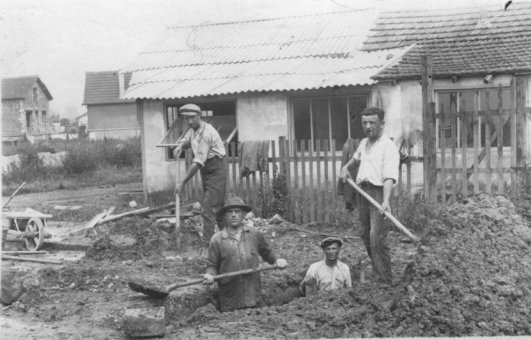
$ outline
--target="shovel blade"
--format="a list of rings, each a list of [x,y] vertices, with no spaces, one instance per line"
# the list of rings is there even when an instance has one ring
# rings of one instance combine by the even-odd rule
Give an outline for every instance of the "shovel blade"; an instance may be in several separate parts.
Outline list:
[[[163,288],[157,287],[156,285],[130,281],[128,284],[129,286],[133,291],[141,293],[151,297],[158,298],[164,298],[168,296],[168,292]]]

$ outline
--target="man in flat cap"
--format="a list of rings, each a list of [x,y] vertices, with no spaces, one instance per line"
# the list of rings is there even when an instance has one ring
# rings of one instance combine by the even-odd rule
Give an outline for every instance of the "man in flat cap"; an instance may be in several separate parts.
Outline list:
[[[334,237],[329,237],[323,240],[322,240],[320,245],[326,258],[311,265],[299,287],[302,293],[308,296],[315,295],[318,291],[352,287],[352,284],[349,266],[338,260],[340,249],[342,245],[341,239]]]
[[[190,129],[185,134],[178,142],[173,152],[177,159],[183,150],[191,147],[194,155],[192,164],[183,178],[176,182],[175,192],[180,195],[184,192],[184,186],[194,175],[199,169],[201,175],[203,190],[203,198],[201,204],[203,208],[203,237],[204,243],[202,254],[205,254],[208,246],[208,242],[214,233],[216,221],[216,215],[223,205],[225,197],[226,185],[226,167],[225,160],[226,150],[219,134],[213,126],[201,120],[201,111],[200,107],[194,104],[187,104],[179,108],[179,113],[187,122]]]
[[[215,275],[259,267],[260,257],[265,261],[282,269],[287,266],[287,261],[276,256],[265,235],[255,228],[244,224],[243,221],[246,214],[252,210],[242,199],[230,193],[224,206],[217,214],[225,218],[225,228],[214,235],[210,241],[207,260],[207,269],[204,275],[206,284],[213,284]],[[219,308],[222,312],[245,308],[262,306],[262,290],[260,272],[218,280],[219,296]]]
[[[359,197],[358,204],[361,236],[372,264],[374,270],[377,275],[377,280],[389,283],[392,282],[391,253],[386,239],[389,229],[389,225],[383,221],[383,211],[391,211],[390,199],[392,194],[393,186],[398,181],[400,156],[398,149],[392,140],[384,134],[384,119],[385,113],[382,109],[375,107],[368,107],[361,112],[362,127],[367,137],[361,141],[358,148],[350,160],[341,170],[340,176],[343,180],[350,176],[349,167],[355,163],[360,165],[355,182],[369,195],[381,204],[381,212],[363,197]]]

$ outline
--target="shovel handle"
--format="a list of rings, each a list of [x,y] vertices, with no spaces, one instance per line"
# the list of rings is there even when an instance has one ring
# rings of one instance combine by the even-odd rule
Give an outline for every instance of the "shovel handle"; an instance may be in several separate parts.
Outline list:
[[[226,273],[214,276],[214,280],[217,281],[221,279],[237,276],[250,274],[263,271],[268,270],[276,269],[276,266],[269,265],[265,265],[260,267],[247,269],[233,272]],[[183,283],[175,283],[166,287],[166,291],[169,292],[175,289],[187,286],[203,283],[205,279],[201,278],[203,279],[198,279],[191,281]]]
[[[395,225],[400,230],[414,242],[419,242],[420,239],[409,231],[403,224],[390,213],[387,211],[383,211],[384,215],[392,221]],[[373,198],[363,190],[350,178],[346,178],[346,181],[372,204],[381,211],[382,209],[380,204]]]

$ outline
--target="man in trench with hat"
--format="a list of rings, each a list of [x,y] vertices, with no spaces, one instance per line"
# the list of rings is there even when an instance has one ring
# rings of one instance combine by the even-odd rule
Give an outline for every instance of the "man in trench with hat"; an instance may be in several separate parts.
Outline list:
[[[226,167],[225,160],[226,150],[219,134],[213,126],[201,120],[201,111],[200,107],[194,104],[186,104],[179,108],[179,113],[188,123],[189,129],[182,138],[178,141],[173,153],[175,158],[178,158],[183,150],[191,147],[194,157],[191,165],[184,178],[176,182],[176,194],[182,195],[185,185],[195,174],[199,170],[201,175],[203,190],[203,198],[201,203],[203,210],[203,239],[204,243],[202,251],[203,256],[206,254],[208,243],[214,233],[216,221],[216,214],[223,205],[226,189]]]
[[[204,274],[205,284],[213,284],[215,275],[259,267],[260,257],[265,261],[282,269],[287,266],[287,261],[276,256],[264,234],[254,228],[243,223],[245,215],[252,210],[242,199],[230,193],[223,208],[218,213],[219,217],[223,216],[225,220],[225,228],[214,235],[210,241],[208,252],[206,273]],[[243,275],[218,280],[219,296],[219,308],[222,312],[245,308],[259,307],[263,304],[260,272]]]
[[[303,295],[310,296],[315,294],[319,291],[353,287],[349,267],[338,259],[342,243],[341,239],[334,237],[329,237],[321,241],[320,245],[325,256],[324,260],[311,264],[303,280],[299,286],[300,290]]]

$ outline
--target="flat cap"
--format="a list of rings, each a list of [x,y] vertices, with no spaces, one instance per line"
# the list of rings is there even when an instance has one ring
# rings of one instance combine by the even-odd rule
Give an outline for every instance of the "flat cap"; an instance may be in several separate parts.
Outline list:
[[[194,104],[185,104],[179,108],[179,114],[186,116],[194,116],[198,114],[201,114],[201,110],[199,106]]]
[[[343,242],[342,241],[342,240],[336,237],[329,237],[322,240],[320,244],[321,248],[325,248],[329,246],[334,243],[339,243],[337,244],[341,247]]]

